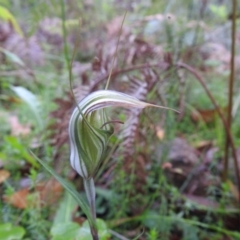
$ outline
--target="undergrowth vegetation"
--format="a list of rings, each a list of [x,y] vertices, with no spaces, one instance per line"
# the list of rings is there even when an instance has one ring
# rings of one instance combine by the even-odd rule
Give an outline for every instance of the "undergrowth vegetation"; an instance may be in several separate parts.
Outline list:
[[[95,175],[97,224],[100,239],[185,240],[240,239],[240,171],[240,77],[240,29],[239,20],[240,6],[233,5],[238,1],[214,0],[210,1],[184,0],[157,1],[79,0],[0,0],[0,182],[0,239],[56,240],[91,239],[86,215],[75,200],[56,179],[50,176],[31,153],[32,152],[49,166],[84,198],[83,179],[70,167],[68,126],[72,112],[76,105],[69,84],[69,71],[72,53],[76,52],[72,63],[73,91],[78,102],[91,93],[105,88],[110,71],[112,71],[109,89],[125,93],[142,101],[175,109],[180,113],[163,109],[107,108],[115,132],[109,141],[109,152]],[[229,75],[233,76],[233,93],[229,89]],[[123,16],[126,10],[127,16],[120,32]],[[118,48],[116,59],[113,64],[117,44]],[[235,70],[232,66],[232,58],[235,62]],[[229,95],[233,102],[229,106]],[[232,47],[233,42],[235,46],[234,53]]]

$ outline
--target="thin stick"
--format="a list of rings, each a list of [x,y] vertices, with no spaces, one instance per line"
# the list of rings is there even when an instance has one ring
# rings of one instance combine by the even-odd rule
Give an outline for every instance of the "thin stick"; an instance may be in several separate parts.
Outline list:
[[[218,105],[216,101],[209,90],[208,89],[204,81],[197,71],[195,69],[188,65],[184,63],[178,63],[177,66],[183,68],[184,68],[187,70],[196,77],[196,78],[200,83],[204,89],[206,93],[212,102],[218,114],[221,119],[223,124],[230,143],[232,149],[235,167],[235,171],[237,182],[239,193],[240,191],[240,174],[238,162],[235,145],[229,128],[226,120]],[[240,203],[240,198],[239,201]]]
[[[232,9],[233,13],[232,22],[232,31],[231,38],[232,42],[231,49],[231,69],[229,79],[229,83],[228,102],[228,108],[227,123],[229,131],[231,131],[232,115],[233,95],[234,78],[235,68],[235,62],[234,60],[235,56],[235,52],[236,32],[236,18],[237,4],[237,0],[232,0]],[[228,136],[226,133],[225,148],[224,167],[223,171],[223,175],[222,177],[223,181],[226,181],[228,177],[228,166],[229,160],[228,162],[229,154],[229,145],[230,145]]]
[[[127,12],[128,11],[125,11],[123,19],[121,24],[120,31],[118,37],[117,44],[113,58],[112,64],[111,66],[110,73],[108,77],[107,83],[105,89],[106,90],[108,89],[112,73],[115,61],[117,56],[119,43],[122,31],[123,23],[124,23]]]
[[[112,230],[110,228],[109,231],[112,235],[116,237],[120,240],[129,240],[129,239]]]
[[[165,70],[169,68],[171,66],[168,63],[164,62],[157,62],[159,63],[149,64],[150,63],[141,64],[137,65],[122,69],[112,72],[112,76],[116,76],[121,74],[133,71],[139,69],[150,68],[159,67],[157,68],[162,68],[162,70]],[[94,90],[99,83],[103,81],[110,75],[107,74],[105,74],[93,80],[93,83],[90,87],[90,91]]]

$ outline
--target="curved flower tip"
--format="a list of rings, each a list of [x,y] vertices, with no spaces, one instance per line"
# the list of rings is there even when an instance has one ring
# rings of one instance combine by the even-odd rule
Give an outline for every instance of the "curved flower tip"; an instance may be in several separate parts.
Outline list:
[[[113,129],[109,124],[105,124],[110,120],[106,116],[104,108],[112,106],[131,108],[133,107],[138,108],[144,108],[149,106],[160,107],[159,106],[146,103],[126,94],[120,92],[108,90],[101,90],[92,93],[83,99],[73,111],[69,124],[70,150],[70,161],[72,166],[83,178],[87,179],[93,177],[95,174],[107,153],[107,146],[109,139],[113,133]]]

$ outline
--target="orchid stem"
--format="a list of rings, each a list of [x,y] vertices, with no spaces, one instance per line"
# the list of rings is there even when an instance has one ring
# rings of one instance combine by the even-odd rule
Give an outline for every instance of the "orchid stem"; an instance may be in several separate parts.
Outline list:
[[[86,194],[87,198],[90,208],[93,221],[93,225],[90,225],[91,232],[93,239],[94,240],[99,240],[97,227],[96,220],[96,214],[95,197],[96,197],[95,186],[93,178],[88,178],[90,179],[84,179],[84,187]]]

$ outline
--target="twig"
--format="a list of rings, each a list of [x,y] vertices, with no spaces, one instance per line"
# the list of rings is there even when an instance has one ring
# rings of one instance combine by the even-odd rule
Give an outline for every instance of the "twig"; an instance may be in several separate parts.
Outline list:
[[[187,70],[196,77],[196,78],[200,83],[205,91],[209,98],[212,102],[218,114],[221,119],[225,129],[227,135],[229,140],[229,144],[230,144],[232,149],[235,167],[235,174],[236,174],[238,189],[240,193],[240,173],[239,169],[238,162],[235,145],[229,128],[227,122],[216,101],[209,90],[208,89],[204,81],[198,72],[192,67],[184,63],[177,63],[176,65]]]
[[[234,76],[235,68],[235,62],[234,60],[235,56],[235,52],[236,32],[236,18],[237,4],[237,0],[232,0],[232,8],[233,12],[232,25],[232,34],[231,38],[232,42],[231,49],[231,69],[229,79],[229,83],[228,102],[228,108],[227,123],[229,131],[231,131],[232,115],[233,95]],[[223,176],[223,181],[226,181],[228,177],[228,167],[229,163],[228,159],[229,155],[229,145],[230,145],[229,141],[230,141],[228,136],[226,134],[225,149],[224,165]]]
[[[117,77],[116,76],[124,73],[133,71],[138,69],[149,68],[158,67],[163,69],[161,70],[166,70],[170,65],[168,63],[164,62],[157,62],[159,63],[151,64],[147,64],[149,63],[143,64],[132,66],[128,68],[117,70],[113,71],[111,76],[113,77]],[[109,74],[110,73],[107,73],[93,80],[93,83],[91,87],[90,85],[90,92],[94,90],[98,84],[108,78]]]
[[[110,228],[109,232],[114,236],[121,240],[129,240],[129,239],[112,230]]]

